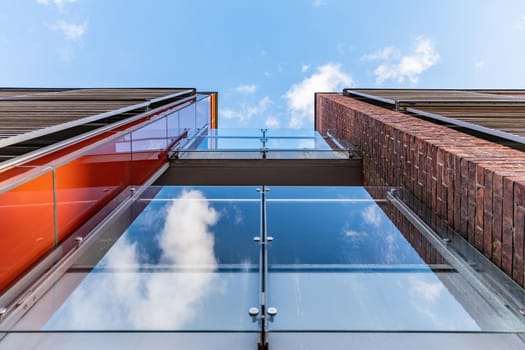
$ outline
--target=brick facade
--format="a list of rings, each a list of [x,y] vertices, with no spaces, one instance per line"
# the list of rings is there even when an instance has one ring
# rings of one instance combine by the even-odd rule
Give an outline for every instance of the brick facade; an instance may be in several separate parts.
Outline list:
[[[511,277],[522,286],[525,286],[524,238],[525,230],[525,153],[407,115],[336,94],[320,94],[316,95],[316,129],[323,133],[328,131],[337,138],[348,141],[358,147],[363,154],[364,184],[369,186],[382,185],[403,186],[411,192]]]

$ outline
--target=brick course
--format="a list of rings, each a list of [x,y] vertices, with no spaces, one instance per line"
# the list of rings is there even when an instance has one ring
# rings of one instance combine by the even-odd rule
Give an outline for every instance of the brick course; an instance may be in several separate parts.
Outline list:
[[[348,141],[358,147],[363,154],[363,168],[366,186],[403,186],[411,192],[511,277],[522,286],[525,286],[524,238],[525,232],[525,153],[520,151],[472,136],[398,112],[389,110],[341,95],[318,93],[316,97],[316,128],[322,133],[329,132],[339,139]]]

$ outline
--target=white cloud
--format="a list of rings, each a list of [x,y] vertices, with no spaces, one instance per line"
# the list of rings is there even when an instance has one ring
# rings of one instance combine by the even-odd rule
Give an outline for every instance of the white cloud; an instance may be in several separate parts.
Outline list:
[[[367,232],[363,231],[358,231],[349,229],[344,231],[344,235],[347,237],[354,239],[367,237],[368,236]]]
[[[381,218],[380,209],[375,205],[370,205],[365,208],[361,214],[361,215],[365,223],[378,227],[380,227],[379,226],[381,222]]]
[[[165,224],[157,240],[161,253],[160,267],[164,266],[181,268],[182,272],[159,272],[141,273],[137,268],[142,265],[139,247],[125,236],[114,245],[98,266],[109,271],[118,271],[112,273],[102,272],[90,275],[80,284],[55,315],[46,325],[45,329],[68,329],[88,330],[111,329],[142,329],[146,330],[183,329],[202,313],[203,300],[222,294],[224,285],[217,278],[216,272],[218,263],[214,253],[214,235],[212,229],[219,219],[219,214],[210,204],[200,191],[190,190],[183,193],[167,207]]]
[[[352,78],[347,74],[342,71],[340,64],[327,64],[322,66],[317,67],[316,72],[302,81],[291,86],[283,96],[287,101],[288,113],[292,116],[288,125],[292,128],[300,128],[313,123],[314,105],[314,92],[339,91],[344,87],[349,87],[353,82]]]
[[[209,227],[215,225],[218,220],[219,215],[213,208],[209,207],[209,203],[200,191],[195,190],[187,191],[185,189],[180,197],[183,200],[174,201],[168,212],[164,229],[159,241],[159,245],[163,250],[163,259],[169,263],[182,264],[191,266],[199,264],[210,265],[216,265],[216,261],[213,253],[213,247],[214,243],[213,236],[209,231]]]
[[[474,67],[476,71],[479,71],[483,69],[485,65],[485,61],[483,60],[479,60],[481,61],[478,61],[474,63]]]
[[[327,0],[313,0],[312,4],[314,7],[318,7],[325,6],[327,4]]]
[[[53,29],[62,31],[67,38],[73,41],[78,42],[81,40],[87,29],[87,23],[85,22],[81,24],[69,23],[63,20],[59,20],[53,27]]]
[[[273,102],[269,96],[266,96],[253,105],[245,103],[241,104],[240,109],[234,110],[236,109],[227,108],[221,111],[221,117],[228,119],[237,119],[241,122],[246,121],[257,115],[264,113],[267,109]]]
[[[246,93],[250,94],[255,92],[257,88],[257,86],[252,84],[253,85],[238,85],[240,86],[236,87],[236,91],[242,93]]]
[[[43,5],[48,5],[52,3],[53,4],[57,7],[59,11],[63,11],[65,3],[73,3],[77,1],[78,0],[37,0],[37,3]]]
[[[279,128],[280,126],[280,124],[279,120],[275,117],[268,117],[265,123],[266,127],[271,128]]]
[[[388,80],[393,80],[403,84],[408,79],[411,84],[417,84],[419,80],[419,76],[425,71],[437,63],[440,57],[435,48],[433,41],[423,36],[416,37],[414,48],[410,54],[401,55],[397,49],[393,47],[387,47],[375,53],[363,56],[362,60],[379,60],[384,61],[373,71],[376,78],[376,83],[381,84]]]
[[[414,297],[418,297],[428,302],[433,302],[437,300],[441,295],[444,291],[444,286],[438,281],[425,281],[419,278],[415,277],[410,277],[410,286],[409,293]]]
[[[398,49],[394,47],[390,46],[382,49],[371,54],[363,55],[361,58],[362,61],[384,60],[388,60],[398,58],[400,57],[400,53]]]
[[[302,72],[306,72],[310,69],[310,65],[303,64],[302,66],[301,64],[301,70]]]
[[[245,217],[241,209],[236,205],[232,205],[233,214],[234,218],[234,223],[235,225],[239,225],[243,223],[245,219]]]

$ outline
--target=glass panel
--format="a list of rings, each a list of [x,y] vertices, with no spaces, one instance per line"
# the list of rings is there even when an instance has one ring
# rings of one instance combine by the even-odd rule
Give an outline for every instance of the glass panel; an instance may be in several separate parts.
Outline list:
[[[373,201],[371,196],[366,197],[362,191],[357,190],[357,198],[348,197],[349,191],[344,189],[340,194],[334,193],[332,202],[327,195],[333,188],[318,197],[286,198],[280,191],[293,193],[296,189],[276,187],[269,193],[269,197],[281,197],[267,202],[268,235],[275,237],[268,250],[269,273],[268,278],[268,306],[276,307],[279,311],[269,324],[269,330],[278,331],[524,331],[525,327],[519,316],[507,308],[501,297],[474,283],[470,277],[460,274],[454,265],[444,259],[422,234],[387,201]],[[324,189],[312,189],[310,193],[321,192]]]
[[[142,184],[154,174],[163,164],[167,163],[167,148],[168,144],[167,135],[167,118],[165,117],[154,122],[150,123],[139,129],[131,133],[132,161],[132,166],[133,184],[138,185]]]
[[[304,129],[280,128],[276,128],[274,129],[267,129],[267,136],[270,137],[297,137],[304,138],[304,137],[308,138],[312,137],[319,136],[319,134],[316,130],[312,129]]]
[[[208,136],[213,137],[222,137],[245,138],[260,138],[264,136],[269,139],[285,139],[289,138],[302,139],[316,139],[325,140],[317,131],[313,130],[293,129],[282,128],[278,129],[243,128],[220,128],[216,129],[208,129]]]
[[[355,266],[367,265],[374,266],[412,264],[419,265],[427,271],[425,263],[404,237],[373,200],[365,201],[345,201],[346,198],[338,198],[331,202],[326,198],[322,201],[305,199],[301,200],[285,201],[268,201],[267,212],[269,234],[274,236],[278,244],[272,244],[270,260],[271,266],[284,265],[322,264]],[[280,189],[274,189],[274,193]]]
[[[349,157],[346,151],[333,150],[325,140],[314,130],[280,129],[276,131],[269,129],[248,129],[238,128],[236,129],[207,129],[186,142],[184,146],[180,147],[181,152],[178,158],[218,159],[222,158],[227,159],[243,158],[298,159],[302,158],[319,159],[343,159]],[[243,152],[254,152],[249,155]]]
[[[324,149],[331,149],[326,143],[324,145],[317,142],[315,138],[272,138],[267,140],[268,141],[266,146],[270,149],[288,149],[301,150]],[[323,148],[316,148],[321,147]]]
[[[299,150],[295,151],[287,150],[269,150],[266,154],[266,158],[271,159],[348,159],[348,152],[344,151],[324,150]]]
[[[519,334],[497,334],[491,333],[487,334],[471,333],[435,333],[393,332],[383,333],[379,332],[347,333],[312,333],[303,332],[299,333],[269,333],[269,343],[273,350],[303,349],[308,350],[328,349],[333,350],[364,349],[371,349],[375,350],[384,349],[393,350],[448,349],[461,350],[465,349],[488,350],[498,349],[513,350],[523,349],[524,343]]]
[[[55,242],[54,217],[53,174],[50,168],[19,167],[15,169],[20,175],[1,182],[0,183],[0,246],[2,250],[0,257],[0,295],[26,270],[40,258],[54,247]]]
[[[260,227],[260,205],[257,200],[241,199],[247,195],[241,190],[238,197],[234,188],[228,188],[229,198],[207,198],[219,193],[211,188],[172,187],[152,188],[146,190],[146,195],[125,211],[98,235],[75,260],[64,275],[58,277],[52,287],[39,301],[15,326],[15,330],[73,331],[84,330],[193,330],[256,331],[259,325],[248,316],[248,309],[258,304],[259,251],[252,239]]]
[[[79,332],[71,333],[48,332],[42,333],[25,333],[9,332],[0,340],[0,350],[27,349],[52,350],[69,350],[86,349],[109,350],[122,349],[145,350],[174,350],[207,350],[215,348],[236,350],[255,349],[258,337],[257,333],[215,333],[197,332],[193,333],[169,332],[123,332],[113,333],[109,332],[83,333]]]
[[[122,137],[90,150],[76,158],[56,168],[57,209],[58,231],[59,239],[63,239],[77,228],[99,210],[120,192],[130,185],[131,146],[128,138]]]
[[[311,202],[327,200],[331,202],[337,202],[337,200],[345,202],[356,202],[360,201],[367,202],[375,202],[386,201],[386,199],[375,199],[371,196],[370,191],[374,191],[384,198],[389,188],[382,189],[359,187],[340,187],[326,186],[322,187],[314,186],[269,186],[270,190],[267,200],[267,202],[276,202],[284,200],[287,202],[297,201],[298,200],[302,202],[305,198]]]
[[[179,111],[180,121],[180,128],[184,130],[184,129],[188,130],[188,136],[190,137],[194,135],[196,127],[196,107],[195,103],[194,103],[190,105],[186,107],[185,107]]]
[[[210,106],[211,100],[209,96],[206,97],[201,99],[197,101],[196,110],[196,128],[201,129],[210,123]]]
[[[151,187],[154,189],[159,189],[158,194],[156,191],[154,196],[148,195],[151,192],[147,191],[144,198],[167,199],[172,199],[177,197],[183,190],[197,190],[203,193],[204,197],[211,200],[213,199],[217,199],[237,201],[241,200],[251,199],[251,201],[260,202],[260,194],[256,191],[254,187],[248,186],[166,186],[164,187]]]
[[[517,310],[522,309],[525,304],[525,290],[503,272],[480,252],[469,244],[468,241],[456,232],[435,214],[431,210],[425,206],[406,190],[399,188],[395,188],[392,192],[393,201],[399,201],[420,218],[435,234],[437,239],[448,243],[446,245],[450,253],[464,261],[467,266],[475,267],[475,271],[483,281],[490,284],[490,288],[500,294],[509,296],[513,303],[506,306],[512,309]],[[397,218],[394,217],[393,222],[397,223]]]
[[[179,158],[184,159],[258,159],[262,158],[262,153],[259,151],[228,150],[222,151],[214,151],[216,150],[204,151],[199,150],[195,151],[184,151],[179,154]]]
[[[179,121],[179,112],[177,111],[170,114],[166,117],[167,119],[167,135],[169,143],[173,142],[175,140],[181,135],[183,134],[184,130],[180,128]]]
[[[261,129],[255,128],[220,128],[216,129],[208,129],[208,136],[219,137],[251,137],[258,138],[262,137],[262,133]]]
[[[259,138],[215,138],[205,137],[196,149],[201,150],[241,150],[259,149],[263,146]]]

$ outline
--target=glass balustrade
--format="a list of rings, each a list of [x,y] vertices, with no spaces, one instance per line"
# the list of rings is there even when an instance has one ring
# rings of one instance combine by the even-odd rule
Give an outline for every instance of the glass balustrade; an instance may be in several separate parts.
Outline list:
[[[49,155],[31,160],[28,164],[8,169],[0,172],[0,226],[2,230],[0,237],[0,244],[5,250],[0,266],[0,295],[20,277],[20,275],[49,253],[112,200],[118,198],[123,199],[130,196],[130,188],[143,184],[168,163],[168,155],[174,145],[189,134],[207,127],[208,120],[202,117],[196,118],[196,103],[202,111],[209,103],[209,95],[199,95],[194,102],[175,107],[127,129],[116,131],[106,131],[96,136],[89,142],[85,140]],[[181,128],[180,117],[189,118],[194,122]],[[209,117],[209,112],[201,111]]]
[[[400,189],[353,187],[250,187],[167,186],[148,188],[120,209],[67,259],[61,262],[61,269],[48,276],[45,289],[27,309],[6,318],[0,325],[6,335],[0,343],[0,349],[37,340],[61,348],[84,341],[98,334],[110,344],[123,344],[117,332],[144,334],[145,346],[163,337],[197,348],[221,344],[234,348],[255,347],[261,340],[276,348],[329,345],[339,349],[344,344],[387,343],[394,340],[421,345],[422,339],[433,339],[440,344],[482,344],[493,346],[504,344],[510,349],[524,346],[519,337],[525,333],[525,320],[519,309],[525,300],[523,291],[502,273],[490,268],[490,263],[451,230],[444,231],[445,224],[434,226],[439,221],[423,217],[424,208]],[[504,291],[497,287],[506,284]]]
[[[235,159],[239,158],[256,159],[264,158],[273,159],[344,159],[350,157],[350,150],[330,146],[325,137],[321,136],[317,131],[310,129],[258,129],[242,128],[222,129],[204,129],[193,137],[185,140],[176,150],[178,159],[212,159],[216,158]]]
[[[429,339],[442,347],[474,346],[481,348],[522,348],[525,331],[525,292],[409,194],[399,188],[248,186],[148,186],[147,181],[167,167],[170,155],[183,159],[243,158],[348,159],[352,153],[310,129],[209,129],[210,96],[197,96],[195,103],[169,110],[133,128],[110,133],[93,144],[63,154],[56,160],[0,172],[0,244],[5,250],[0,259],[0,349],[32,348],[57,349],[92,347],[107,349],[118,347],[202,349],[212,347],[242,349],[268,344],[274,349],[366,347],[371,344],[378,347],[416,348]]]

